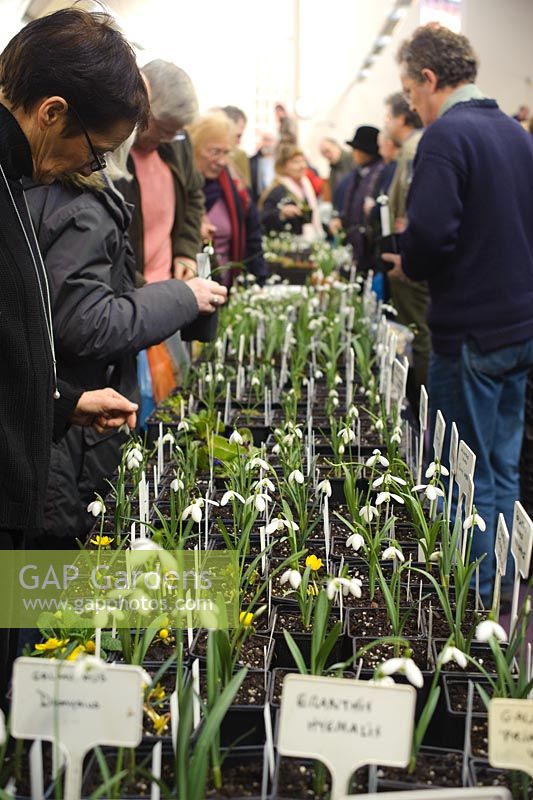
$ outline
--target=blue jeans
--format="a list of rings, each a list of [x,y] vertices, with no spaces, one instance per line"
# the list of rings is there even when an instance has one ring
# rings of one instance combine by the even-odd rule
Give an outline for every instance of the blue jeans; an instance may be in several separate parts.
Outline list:
[[[477,456],[474,479],[475,487],[474,503],[478,512],[486,522],[487,528],[485,533],[475,530],[472,551],[473,559],[486,554],[480,566],[480,592],[485,605],[491,601],[495,569],[494,545],[498,514],[503,512],[510,533],[512,529],[514,503],[520,496],[519,464],[524,425],[525,394],[528,372],[533,363],[533,340],[483,354],[476,353],[465,343],[459,355],[431,354],[429,376],[429,397],[433,430],[436,411],[440,409],[446,421],[446,435],[442,454],[444,463],[448,463],[451,423],[456,422],[460,436]],[[502,591],[508,595],[514,578],[513,561],[509,558],[505,577],[502,583]]]

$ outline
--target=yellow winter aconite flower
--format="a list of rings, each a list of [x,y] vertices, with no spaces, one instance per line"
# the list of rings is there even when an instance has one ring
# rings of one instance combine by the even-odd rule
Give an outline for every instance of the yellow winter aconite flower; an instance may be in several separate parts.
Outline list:
[[[254,617],[253,613],[247,612],[241,612],[239,618],[241,624],[246,627],[250,626],[252,624]]]
[[[159,632],[158,636],[160,637],[158,638],[165,640],[169,638],[170,634],[169,630],[165,628],[162,628]]]
[[[94,641],[90,640],[87,640],[84,645],[85,649],[88,654],[94,654],[96,650],[96,646]]]
[[[306,559],[306,567],[308,567],[313,571],[317,571],[321,568],[323,564],[322,560],[315,555],[311,553]]]
[[[62,640],[52,637],[43,642],[35,645],[35,649],[40,652],[48,651],[52,651],[65,646],[70,640],[68,638]]]
[[[76,646],[72,652],[67,656],[66,660],[69,661],[75,661],[81,653],[85,652],[85,647],[81,644]]]
[[[106,548],[110,546],[115,539],[106,535],[95,535],[90,541],[90,543],[98,547]]]
[[[164,734],[168,726],[170,718],[169,714],[164,715],[157,715],[156,714],[157,718],[153,720],[153,728],[155,733],[160,736]]]

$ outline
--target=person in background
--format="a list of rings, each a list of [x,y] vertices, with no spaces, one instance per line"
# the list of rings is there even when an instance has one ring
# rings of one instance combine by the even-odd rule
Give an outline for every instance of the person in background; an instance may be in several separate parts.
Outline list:
[[[242,267],[261,283],[269,276],[269,269],[263,257],[260,225],[257,211],[246,188],[236,174],[232,174],[228,166],[235,139],[234,123],[222,112],[213,112],[198,120],[189,127],[196,165],[204,180],[204,192],[206,215],[204,222],[204,241],[210,243],[213,238],[216,263],[218,267],[229,266],[221,271],[218,278],[224,285],[230,287]]]
[[[222,110],[233,122],[235,126],[235,145],[231,157],[234,165],[241,179],[249,190],[252,185],[250,160],[246,152],[240,146],[243,134],[247,124],[247,118],[244,112],[239,108],[233,105],[229,105],[222,108]]]
[[[276,138],[272,133],[264,132],[260,138],[257,151],[250,159],[251,181],[251,195],[253,202],[257,204],[259,198],[264,191],[272,182],[275,176],[275,156]]]
[[[2,355],[0,362],[0,550],[23,550],[42,529],[52,440],[60,440],[70,425],[91,426],[100,431],[135,423],[136,405],[111,389],[81,392],[85,385],[82,375],[79,390],[64,383],[57,371],[47,277],[28,212],[21,179],[27,177],[45,185],[72,171],[87,176],[105,165],[105,155],[128,137],[135,124],[145,125],[148,114],[148,97],[132,51],[107,14],[91,14],[72,7],[32,21],[12,38],[0,56],[0,344]],[[5,693],[18,643],[18,629],[0,628],[0,706],[5,707]],[[5,569],[2,578],[7,598],[16,577]]]
[[[136,357],[139,351],[163,341],[180,329],[184,340],[204,338],[199,315],[209,315],[225,302],[227,290],[215,282],[196,277],[186,282],[172,279],[147,283],[138,289],[135,285],[136,264],[128,236],[131,210],[109,179],[132,180],[125,170],[131,139],[108,158],[108,167],[104,174],[98,172],[88,177],[76,176],[61,179],[50,186],[28,185],[26,194],[39,244],[49,278],[58,370],[70,383],[95,387],[106,383],[126,396],[139,400]],[[73,427],[52,449],[43,532],[38,541],[39,546],[48,548],[76,546],[76,538],[83,539],[94,523],[94,517],[86,511],[96,494],[105,495],[109,480],[120,462],[122,446],[128,434],[114,430],[105,437]]]
[[[484,519],[486,530],[474,527],[472,558],[483,558],[479,567],[481,600],[490,609],[495,569],[494,548],[498,514],[503,513],[510,531],[512,527],[514,503],[519,496],[519,458],[524,426],[524,399],[528,372],[533,362],[533,192],[533,144],[529,135],[476,87],[477,58],[468,39],[434,23],[417,29],[401,47],[398,56],[402,87],[411,109],[417,112],[426,128],[418,146],[407,204],[407,227],[400,239],[400,255],[387,255],[396,277],[428,282],[431,300],[429,318],[432,340],[429,387],[432,419],[440,408],[447,423],[443,453],[449,453],[449,430],[454,420],[461,437],[477,456],[474,479],[476,512]],[[515,576],[511,557],[502,584],[502,597],[508,600]]]
[[[295,118],[290,115],[283,103],[276,103],[274,107],[274,113],[278,134],[278,140],[279,144],[291,144],[296,145],[298,138],[297,122]]]
[[[514,119],[521,123],[522,125],[528,121],[530,116],[530,110],[529,106],[525,105],[520,105],[518,111],[513,115],[513,119]]]
[[[406,202],[413,175],[413,166],[418,145],[423,133],[422,121],[417,113],[411,110],[402,93],[395,93],[386,99],[385,128],[400,149],[396,170],[389,191],[389,208],[391,220],[391,229],[397,233],[402,233],[407,224],[406,213]],[[429,357],[431,346],[427,315],[429,304],[429,290],[426,282],[403,281],[391,276],[389,282],[391,298],[398,313],[397,321],[414,329],[413,352],[413,368],[409,370],[407,394],[412,406],[417,414],[421,386],[427,384]]]
[[[352,148],[352,156],[355,167],[339,184],[333,201],[339,215],[333,218],[329,225],[330,234],[336,235],[342,230],[345,235],[347,243],[352,245],[355,260],[360,271],[364,274],[370,269],[373,263],[373,248],[368,237],[369,229],[364,211],[365,198],[372,195],[383,167],[383,162],[379,155],[377,138],[379,130],[372,126],[360,126],[356,130],[352,139],[346,143]],[[337,205],[342,199],[342,206]]]
[[[327,160],[330,166],[330,171],[328,179],[329,189],[329,199],[331,200],[340,180],[353,169],[353,160],[350,152],[343,149],[335,139],[328,137],[324,137],[320,142],[319,147],[321,155]]]
[[[130,181],[121,180],[117,185],[126,200],[135,206],[129,232],[136,259],[137,269],[141,276],[138,282],[153,282],[170,278],[187,279],[196,275],[196,255],[201,249],[201,226],[204,209],[201,177],[195,168],[190,142],[184,127],[192,121],[197,113],[198,105],[194,87],[188,75],[173,63],[155,59],[141,69],[148,86],[150,98],[150,115],[147,129],[138,131],[128,161],[128,170],[134,178]]]
[[[265,232],[288,230],[295,234],[303,236],[310,241],[322,238],[324,234],[320,220],[317,198],[313,188],[306,174],[307,164],[303,151],[293,145],[283,145],[278,150],[275,164],[276,178],[260,199],[259,204],[262,225]]]

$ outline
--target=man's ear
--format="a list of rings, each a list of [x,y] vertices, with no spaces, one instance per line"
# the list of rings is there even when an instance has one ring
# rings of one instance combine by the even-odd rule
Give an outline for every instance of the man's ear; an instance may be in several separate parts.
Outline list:
[[[68,104],[66,100],[59,96],[52,96],[44,99],[38,104],[36,117],[39,128],[43,130],[59,123],[65,123],[68,110]]]
[[[421,69],[421,74],[423,82],[428,83],[434,92],[437,88],[439,80],[438,77],[434,71],[428,68]]]

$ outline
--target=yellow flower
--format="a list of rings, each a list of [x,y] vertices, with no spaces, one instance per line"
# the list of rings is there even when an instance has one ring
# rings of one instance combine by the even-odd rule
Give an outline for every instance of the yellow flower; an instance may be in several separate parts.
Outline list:
[[[68,643],[69,639],[60,640],[52,636],[43,643],[39,643],[35,645],[35,649],[40,652],[48,651],[52,651],[62,647]]]
[[[162,628],[159,632],[159,638],[164,640],[169,638],[170,634],[169,630],[165,628]]]
[[[254,617],[253,613],[243,611],[243,612],[240,613],[239,619],[241,624],[245,627],[247,627],[251,625],[253,621]]]
[[[159,736],[163,735],[167,728],[170,720],[170,716],[168,713],[163,715],[156,715],[156,717],[153,721],[153,725],[154,731]]]
[[[67,656],[66,660],[69,661],[75,661],[81,653],[85,652],[85,647],[81,644],[76,646],[72,652]]]
[[[309,584],[307,590],[308,597],[309,596],[317,596],[319,592],[319,589],[316,584]]]
[[[113,538],[106,535],[97,535],[91,539],[90,543],[96,545],[94,546],[105,548],[109,547],[114,540]]]
[[[322,560],[313,554],[310,554],[306,559],[306,567],[308,567],[313,571],[317,571],[321,568],[323,564]]]
[[[87,653],[92,654],[96,653],[95,652],[96,648],[95,642],[91,640],[87,640],[89,641],[86,641],[84,646]]]

